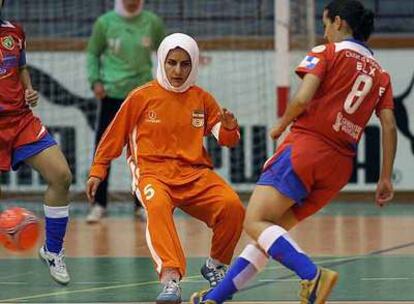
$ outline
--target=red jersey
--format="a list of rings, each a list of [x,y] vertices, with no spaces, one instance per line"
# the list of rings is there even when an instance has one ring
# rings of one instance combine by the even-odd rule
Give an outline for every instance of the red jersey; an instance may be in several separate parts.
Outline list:
[[[19,25],[5,21],[0,24],[0,116],[11,114],[16,114],[28,111],[29,108],[24,99],[24,90],[20,78],[19,68],[26,65],[25,46],[25,35],[23,30]]]
[[[355,40],[346,40],[338,43],[332,43],[315,47],[307,55],[297,68],[296,72],[301,78],[307,73],[313,74],[320,78],[321,84],[305,112],[298,117],[291,128],[292,132],[301,132],[313,134],[332,145],[344,154],[351,155],[355,154],[356,146],[374,110],[378,115],[381,110],[386,108],[393,109],[393,99],[392,88],[389,75],[376,61],[370,49]]]

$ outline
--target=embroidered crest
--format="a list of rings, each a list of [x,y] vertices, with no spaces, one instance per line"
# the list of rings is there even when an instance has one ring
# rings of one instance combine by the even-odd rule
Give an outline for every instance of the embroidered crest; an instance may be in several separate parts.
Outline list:
[[[9,49],[7,50],[12,50],[14,48],[15,44],[13,38],[10,36],[6,36],[1,38],[1,42],[4,48]]]
[[[194,110],[192,114],[192,125],[197,128],[200,128],[204,126],[204,111],[202,110]]]

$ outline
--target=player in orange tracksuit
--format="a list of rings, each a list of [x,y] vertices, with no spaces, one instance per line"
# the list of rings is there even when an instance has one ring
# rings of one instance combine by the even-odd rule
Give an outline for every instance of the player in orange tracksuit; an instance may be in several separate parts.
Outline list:
[[[144,203],[148,218],[146,238],[148,246],[164,289],[157,298],[157,303],[181,303],[181,291],[179,282],[185,273],[185,258],[173,220],[173,210],[178,207],[190,215],[206,223],[213,231],[211,254],[200,272],[214,287],[225,274],[226,265],[230,263],[236,244],[241,234],[244,215],[244,208],[239,198],[229,185],[212,170],[212,163],[203,145],[203,137],[212,134],[217,138],[219,144],[231,147],[237,144],[240,136],[237,121],[232,113],[220,107],[211,95],[194,84],[197,76],[199,53],[197,43],[187,35],[176,33],[165,38],[158,49],[158,62],[157,79],[132,91],[120,109],[101,140],[95,155],[86,189],[88,197],[92,202],[97,187],[106,175],[110,162],[121,154],[123,148],[126,144],[129,164],[134,167],[134,177],[137,197]]]

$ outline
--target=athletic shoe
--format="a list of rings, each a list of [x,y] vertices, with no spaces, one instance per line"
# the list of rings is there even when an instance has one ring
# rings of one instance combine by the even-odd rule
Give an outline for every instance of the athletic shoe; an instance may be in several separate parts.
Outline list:
[[[227,267],[224,265],[217,266],[211,265],[207,266],[205,263],[200,270],[203,277],[209,282],[210,286],[210,288],[213,288],[217,286],[223,279],[224,278],[227,271]]]
[[[190,299],[190,304],[217,304],[216,301],[212,300],[203,300],[204,295],[207,294],[210,289],[205,289],[207,290],[203,290],[193,293]]]
[[[319,268],[316,278],[312,280],[301,280],[301,289],[300,294],[301,300],[300,304],[321,304],[325,303],[330,293],[335,285],[338,278],[338,273],[334,271],[327,269],[323,268]]]
[[[106,212],[106,209],[98,204],[94,204],[86,218],[86,222],[90,224],[96,223],[100,221],[104,216]]]
[[[156,299],[156,304],[177,304],[181,303],[181,288],[179,284],[179,283],[174,280],[170,280],[165,284],[163,289]]]
[[[48,265],[50,274],[54,280],[63,285],[69,284],[70,277],[67,271],[66,265],[64,261],[64,253],[63,248],[59,254],[54,253],[50,252],[46,249],[46,244],[40,248],[39,253],[40,258]]]

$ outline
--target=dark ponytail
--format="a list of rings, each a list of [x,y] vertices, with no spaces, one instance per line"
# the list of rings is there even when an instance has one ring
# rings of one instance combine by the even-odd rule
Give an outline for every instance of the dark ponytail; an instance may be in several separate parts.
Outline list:
[[[374,29],[374,22],[375,14],[370,10],[365,8],[361,2],[357,0],[333,0],[324,8],[327,12],[327,17],[333,22],[336,16],[339,16],[347,22],[351,29],[353,33],[353,37],[358,40],[363,41],[367,41]]]

